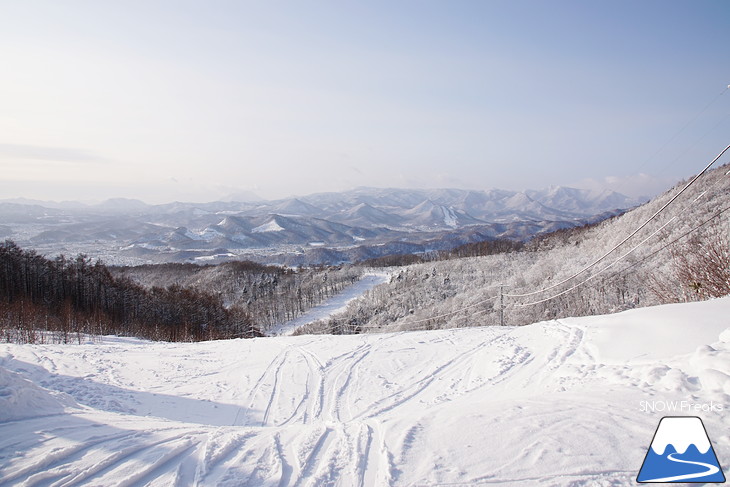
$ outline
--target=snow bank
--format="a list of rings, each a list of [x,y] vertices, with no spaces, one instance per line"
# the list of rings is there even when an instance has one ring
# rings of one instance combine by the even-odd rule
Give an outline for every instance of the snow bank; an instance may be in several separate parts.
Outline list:
[[[67,395],[59,392],[49,391],[38,386],[29,380],[25,379],[19,374],[8,370],[0,365],[0,423],[8,421],[16,420],[39,416],[44,416],[63,413],[65,408],[75,405],[74,401]]]
[[[563,319],[559,321],[569,324],[583,323],[589,334],[589,339],[601,359],[608,362],[623,362],[629,360],[640,359],[649,361],[689,352],[688,345],[699,346],[716,342],[720,336],[730,337],[730,331],[725,332],[730,326],[730,316],[727,312],[730,301],[730,297],[702,302],[675,304],[636,309],[616,314],[592,317]]]

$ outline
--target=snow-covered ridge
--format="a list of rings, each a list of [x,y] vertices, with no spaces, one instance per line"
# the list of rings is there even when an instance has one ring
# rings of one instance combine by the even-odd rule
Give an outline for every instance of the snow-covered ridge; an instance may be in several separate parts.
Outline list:
[[[272,218],[272,220],[268,222],[258,226],[252,229],[252,233],[276,232],[279,232],[285,230],[282,226],[280,226],[276,220]]]
[[[164,261],[194,258],[225,250],[240,256],[242,249],[277,249],[289,253],[287,246],[305,246],[310,242],[322,242],[329,248],[346,247],[356,240],[368,248],[362,254],[371,254],[384,242],[406,242],[425,246],[413,252],[426,251],[432,239],[449,248],[469,240],[469,232],[480,233],[475,239],[498,238],[522,239],[557,228],[571,227],[613,211],[634,206],[638,202],[616,193],[610,198],[599,198],[583,190],[564,188],[520,192],[499,190],[479,191],[448,189],[427,190],[361,188],[340,193],[316,194],[283,200],[250,202],[176,203],[164,205],[147,205],[138,201],[115,201],[100,205],[59,205],[50,203],[21,201],[0,201],[0,231],[23,247],[37,248],[45,254],[79,252],[111,262],[121,259]],[[329,263],[337,263],[350,257],[332,254]],[[319,251],[312,260],[327,255]]]

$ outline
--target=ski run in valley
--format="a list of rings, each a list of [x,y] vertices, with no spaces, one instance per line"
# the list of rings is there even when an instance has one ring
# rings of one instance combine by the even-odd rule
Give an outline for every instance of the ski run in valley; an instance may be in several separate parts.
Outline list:
[[[700,415],[723,468],[730,463],[730,297],[697,303],[666,305],[609,315],[555,320],[521,327],[486,327],[345,336],[286,336],[184,344],[158,343],[108,336],[98,342],[69,345],[0,345],[0,485],[53,486],[95,485],[104,486],[390,486],[475,485],[614,486],[633,485],[661,416]]]

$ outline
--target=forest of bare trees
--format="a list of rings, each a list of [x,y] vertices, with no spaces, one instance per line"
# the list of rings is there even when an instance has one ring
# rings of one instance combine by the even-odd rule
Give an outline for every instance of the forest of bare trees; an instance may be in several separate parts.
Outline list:
[[[54,341],[67,342],[85,337],[111,334],[131,336],[156,340],[185,341],[256,336],[260,333],[244,310],[235,307],[225,308],[220,297],[203,291],[174,285],[165,288],[157,287],[146,289],[128,279],[113,277],[106,266],[99,262],[93,263],[83,255],[70,259],[60,256],[51,261],[32,250],[23,250],[11,241],[5,241],[0,247],[0,340],[28,343]]]
[[[215,293],[226,307],[242,310],[260,330],[265,332],[272,326],[295,318],[330,297],[337,294],[360,278],[364,269],[358,266],[325,266],[296,269],[285,267],[259,264],[248,261],[235,261],[216,265],[181,264],[177,263],[109,268],[113,275],[130,279],[148,288],[157,287],[166,288],[173,285]]]

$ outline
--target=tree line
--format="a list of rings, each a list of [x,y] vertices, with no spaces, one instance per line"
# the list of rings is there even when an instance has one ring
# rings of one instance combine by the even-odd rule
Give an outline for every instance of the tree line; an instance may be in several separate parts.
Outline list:
[[[215,265],[201,265],[185,263],[172,263],[110,268],[113,275],[128,278],[148,288],[175,285],[211,292],[220,297],[226,307],[233,307],[243,310],[261,330],[265,331],[273,325],[293,319],[357,281],[363,273],[363,267],[346,265],[338,266],[319,266],[297,269],[272,265],[264,265],[248,261],[234,261]]]
[[[356,265],[368,267],[401,267],[415,264],[444,261],[463,258],[485,256],[519,251],[526,248],[526,244],[522,241],[499,238],[463,244],[452,249],[448,250],[440,250],[415,254],[394,254],[361,261],[357,262]]]
[[[6,240],[0,247],[0,336],[2,340],[26,343],[37,343],[51,339],[66,342],[90,335],[123,335],[156,340],[179,341],[193,341],[256,336],[261,334],[245,311],[236,307],[225,307],[220,296],[200,290],[174,285],[147,289],[127,278],[113,276],[105,265],[99,261],[94,263],[83,254],[71,260],[61,255],[52,260],[38,254],[34,251],[22,249],[12,241]]]

